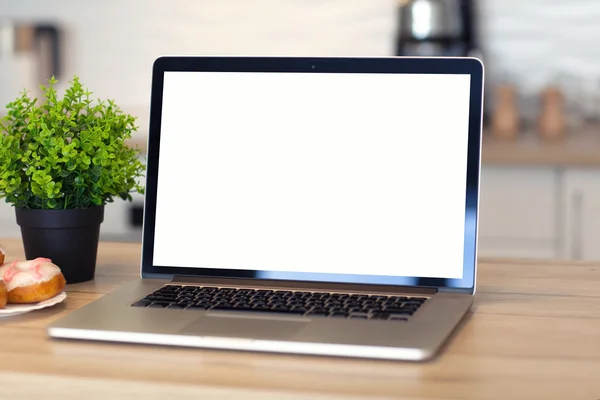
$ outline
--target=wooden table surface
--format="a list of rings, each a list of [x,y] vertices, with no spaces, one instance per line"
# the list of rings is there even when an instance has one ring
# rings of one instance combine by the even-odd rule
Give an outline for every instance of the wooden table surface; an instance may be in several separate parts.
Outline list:
[[[118,344],[60,341],[46,337],[45,326],[65,314],[106,294],[124,282],[137,278],[140,249],[138,244],[100,243],[97,278],[92,282],[68,286],[67,301],[54,307],[19,316],[0,319],[0,398],[122,399],[148,398],[189,399],[371,399],[390,398],[423,399],[600,399],[600,265],[589,263],[565,263],[507,260],[482,260],[479,266],[478,291],[473,309],[441,355],[433,361],[425,363],[403,363],[248,353]],[[8,260],[23,257],[21,242],[13,240],[0,240],[9,250]]]

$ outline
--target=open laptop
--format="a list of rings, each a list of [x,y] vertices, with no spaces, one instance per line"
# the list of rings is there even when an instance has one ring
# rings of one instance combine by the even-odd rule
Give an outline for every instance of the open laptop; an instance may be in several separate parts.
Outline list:
[[[477,226],[482,112],[483,65],[472,58],[163,57],[156,60],[153,69],[141,278],[64,317],[47,328],[51,337],[223,349],[423,361],[435,355],[471,306],[475,290]]]

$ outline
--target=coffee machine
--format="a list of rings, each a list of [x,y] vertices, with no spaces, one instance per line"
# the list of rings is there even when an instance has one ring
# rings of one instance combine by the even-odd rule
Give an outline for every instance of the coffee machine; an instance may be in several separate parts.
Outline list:
[[[397,56],[444,56],[453,57],[478,56],[479,51],[476,39],[474,0],[400,0],[398,10],[396,46],[395,52]]]

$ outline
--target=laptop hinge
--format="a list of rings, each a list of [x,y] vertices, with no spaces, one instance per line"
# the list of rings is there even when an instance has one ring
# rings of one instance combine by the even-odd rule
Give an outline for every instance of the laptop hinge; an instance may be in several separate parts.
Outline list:
[[[172,283],[185,284],[216,285],[239,287],[274,289],[302,290],[313,291],[327,291],[380,293],[409,293],[431,295],[437,292],[437,288],[410,286],[381,285],[346,283],[316,282],[306,281],[271,280],[251,278],[234,278],[186,276],[175,276],[171,281]]]

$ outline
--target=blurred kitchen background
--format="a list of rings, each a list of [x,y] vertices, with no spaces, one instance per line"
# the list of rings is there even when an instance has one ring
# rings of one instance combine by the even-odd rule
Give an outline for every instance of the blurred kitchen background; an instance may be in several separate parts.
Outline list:
[[[555,3],[545,0],[229,0],[116,0],[94,1],[51,0],[0,0],[0,110],[25,87],[32,90],[54,73],[64,86],[75,73],[98,97],[114,99],[126,111],[139,117],[135,141],[144,149],[147,132],[152,60],[161,55],[291,55],[324,56],[467,55],[481,58],[486,66],[485,126],[481,183],[480,256],[600,260],[600,57],[600,3],[596,0],[573,0]],[[133,203],[118,202],[107,206],[102,233],[105,240],[140,241],[143,196],[136,196]],[[11,206],[0,203],[0,237],[20,235]]]

